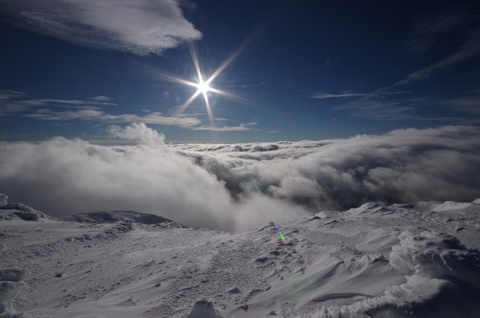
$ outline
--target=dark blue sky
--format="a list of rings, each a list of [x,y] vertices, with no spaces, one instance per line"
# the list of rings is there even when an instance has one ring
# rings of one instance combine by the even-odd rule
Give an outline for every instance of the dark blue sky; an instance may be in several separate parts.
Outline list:
[[[448,125],[478,125],[480,121],[480,6],[473,1],[266,1],[256,0],[222,1],[218,0],[192,1],[105,0],[49,1],[20,0],[14,1],[0,0],[0,33],[2,45],[0,52],[0,140],[39,140],[55,136],[78,137],[89,139],[108,139],[108,126],[143,122],[165,134],[167,141],[212,141],[225,142],[338,138],[359,134],[377,134],[400,128],[418,128]],[[223,62],[231,61],[209,85],[229,95],[221,94],[214,90],[207,93],[214,120],[210,122],[202,93],[190,105],[185,104],[197,89],[168,78],[198,82],[188,42],[193,43],[204,78],[208,79]]]

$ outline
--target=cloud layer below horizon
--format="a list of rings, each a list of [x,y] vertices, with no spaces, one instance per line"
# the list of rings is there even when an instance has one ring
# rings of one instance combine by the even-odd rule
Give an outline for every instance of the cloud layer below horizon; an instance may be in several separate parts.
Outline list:
[[[139,141],[139,146],[106,146],[94,145],[79,139],[56,138],[39,143],[0,143],[0,192],[10,195],[11,199],[31,205],[53,215],[63,215],[102,210],[132,210],[158,214],[191,226],[235,230],[251,229],[272,220],[280,222],[324,209],[343,210],[370,201],[386,203],[404,203],[422,201],[472,201],[480,196],[480,127],[452,126],[421,130],[414,129],[398,130],[384,135],[374,136],[364,135],[338,140],[239,144],[194,144],[164,145],[163,136],[143,124],[134,124],[123,128],[114,126],[108,128],[113,137]]]
[[[166,49],[177,46],[180,42],[198,40],[202,34],[188,21],[184,18],[178,0],[153,1],[145,0],[104,0],[100,1],[92,0],[51,0],[47,2],[43,1],[21,0],[12,1],[0,0],[1,7],[0,12],[2,11],[13,17],[13,22],[20,26],[37,32],[56,37],[65,41],[99,49],[110,49],[128,52],[140,55],[157,54]]]

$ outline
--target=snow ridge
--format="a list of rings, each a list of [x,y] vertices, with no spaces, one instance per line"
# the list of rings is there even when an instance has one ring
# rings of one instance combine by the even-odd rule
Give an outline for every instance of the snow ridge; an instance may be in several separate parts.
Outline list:
[[[60,219],[68,221],[84,223],[108,223],[121,222],[133,224],[134,223],[151,225],[155,224],[160,225],[166,227],[185,228],[185,226],[181,224],[160,216],[151,214],[143,213],[132,211],[113,211],[111,212],[93,212],[78,214],[77,215],[60,217]]]

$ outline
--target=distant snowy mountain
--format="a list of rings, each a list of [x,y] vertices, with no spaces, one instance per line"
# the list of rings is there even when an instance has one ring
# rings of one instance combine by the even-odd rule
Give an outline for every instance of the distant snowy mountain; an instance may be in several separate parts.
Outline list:
[[[86,213],[65,218],[53,218],[25,205],[8,203],[5,194],[0,196],[0,317],[169,317],[207,318],[262,317],[477,317],[480,310],[480,199],[470,203],[448,202],[424,202],[386,206],[370,203],[345,211],[324,211],[279,225],[286,240],[285,244],[280,241],[275,228],[268,223],[254,231],[231,233],[207,229],[186,228],[176,222],[157,216],[128,211]]]

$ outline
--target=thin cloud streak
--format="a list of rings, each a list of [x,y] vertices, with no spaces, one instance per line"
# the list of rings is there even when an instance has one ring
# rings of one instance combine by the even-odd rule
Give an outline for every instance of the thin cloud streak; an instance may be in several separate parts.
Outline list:
[[[105,96],[97,96],[87,99],[56,99],[52,98],[36,99],[28,97],[26,93],[17,91],[5,90],[0,90],[0,117],[4,117],[21,114],[23,116],[43,121],[85,121],[105,123],[140,123],[179,127],[199,131],[204,130],[224,132],[240,132],[252,130],[251,126],[256,125],[255,122],[242,124],[235,126],[231,126],[225,125],[221,127],[211,126],[203,126],[201,120],[193,115],[186,116],[181,114],[170,116],[165,116],[160,112],[153,112],[145,111],[146,114],[112,114],[99,107],[104,106],[110,107],[117,105],[112,98]],[[191,96],[191,100],[201,93],[200,92]]]
[[[358,97],[371,96],[371,94],[369,93],[342,93],[336,94],[324,93],[320,93],[312,96],[311,98],[320,99],[340,98]]]
[[[363,118],[374,120],[385,120],[389,121],[402,120],[407,120],[423,119],[423,117],[416,115],[414,107],[409,106],[405,106],[398,102],[384,102],[372,100],[364,100],[362,101],[354,102],[347,104],[336,106],[332,110],[339,111],[348,111],[352,117]]]
[[[15,114],[28,112],[32,110],[32,108],[47,107],[55,107],[79,109],[82,111],[89,110],[97,110],[99,106],[112,106],[117,105],[111,98],[104,96],[100,99],[96,99],[94,98],[86,100],[73,100],[53,99],[49,98],[41,99],[31,98],[24,92],[8,90],[0,90],[0,117],[10,116]],[[34,114],[29,114],[28,117],[39,117]]]
[[[118,105],[115,103],[111,101],[113,100],[107,97],[103,97],[105,98],[98,100],[100,99],[81,100],[71,100],[49,99],[39,99],[38,102],[40,102],[44,104],[45,105],[49,104],[52,105],[58,105],[56,104],[65,105],[74,105],[72,106],[79,105],[103,105],[107,106]],[[107,98],[109,99],[104,99]]]
[[[49,109],[39,109],[34,113],[26,115],[28,117],[35,118],[40,120],[51,121],[83,120],[90,121],[96,121],[112,123],[140,123],[178,126],[184,128],[195,126],[201,124],[201,122],[198,118],[185,116],[181,117],[167,117],[158,112],[150,113],[146,115],[142,116],[134,114],[121,114],[117,115],[111,114],[95,109],[85,109],[70,111],[56,111]]]
[[[455,98],[450,99],[445,102],[447,105],[451,107],[457,111],[465,113],[476,116],[480,116],[480,90],[473,90]]]
[[[92,100],[104,102],[108,102],[113,101],[113,99],[109,97],[105,96],[101,95],[103,96],[97,96],[90,98]]]
[[[254,126],[258,124],[257,122],[250,122],[248,123],[241,123],[240,125],[236,126],[229,126],[225,125],[221,127],[213,126],[202,126],[193,128],[193,130],[198,130],[217,131],[229,132],[236,131],[238,132],[243,131],[249,131],[253,130],[252,126]]]
[[[480,29],[471,27],[476,19],[476,14],[463,7],[453,7],[448,10],[443,9],[428,16],[419,16],[413,21],[411,38],[407,42],[407,50],[413,54],[421,54],[440,46],[451,43],[445,40],[445,35],[451,34],[463,28],[469,30],[464,35],[463,44],[454,52],[437,62],[411,73],[407,76],[391,85],[380,88],[369,93],[342,92],[338,94],[321,93],[312,97],[321,99],[332,98],[348,98],[359,97],[357,101],[350,102],[333,107],[334,111],[349,111],[352,117],[363,118],[374,120],[395,120],[448,121],[468,123],[476,123],[478,119],[443,117],[444,118],[422,116],[416,110],[425,103],[416,103],[411,100],[400,99],[385,101],[382,97],[399,93],[399,87],[415,83],[429,78],[458,64],[466,62],[480,55]],[[474,98],[467,100],[463,99],[450,102],[456,110],[472,114],[478,114],[474,108]],[[445,101],[432,101],[444,106]]]
[[[396,87],[409,84],[429,77],[435,73],[446,69],[455,65],[469,60],[480,54],[480,29],[476,29],[471,31],[470,32],[466,41],[463,45],[461,49],[451,54],[440,61],[422,69],[414,72],[409,75],[404,79],[399,81],[392,85],[392,87]]]
[[[469,10],[469,8],[452,6],[448,8],[441,8],[443,10],[431,12],[427,14],[424,13],[417,16],[412,22],[412,33],[406,44],[407,51],[412,54],[422,54],[427,52],[444,46],[450,44],[450,42],[445,40],[446,36],[451,35],[458,29],[465,28],[475,21],[477,17],[473,10]]]

